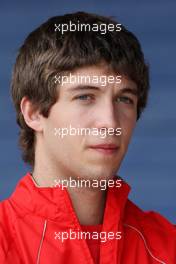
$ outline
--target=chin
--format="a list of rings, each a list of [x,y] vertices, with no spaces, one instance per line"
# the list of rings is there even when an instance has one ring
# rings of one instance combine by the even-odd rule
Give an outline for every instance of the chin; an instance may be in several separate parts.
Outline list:
[[[112,179],[113,177],[116,173],[117,169],[108,169],[102,168],[104,169],[100,168],[102,169],[95,169],[91,168],[93,169],[87,173],[86,174],[85,176],[88,176],[85,178],[89,179],[104,180]]]

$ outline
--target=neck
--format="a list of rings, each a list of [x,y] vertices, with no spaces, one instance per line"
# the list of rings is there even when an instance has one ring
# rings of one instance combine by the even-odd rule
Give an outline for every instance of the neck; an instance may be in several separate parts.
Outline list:
[[[83,189],[77,189],[73,188],[68,190],[73,204],[73,206],[79,220],[80,224],[85,225],[93,225],[102,224],[103,222],[104,211],[105,207],[106,199],[106,191],[98,190],[89,190],[85,188]]]
[[[75,188],[67,187],[67,188],[70,198],[72,202],[72,205],[76,214],[81,225],[93,225],[102,224],[103,222],[104,211],[106,202],[106,190],[102,190],[98,188],[89,188],[84,186],[82,187],[73,187]],[[67,179],[67,177],[61,177],[58,175],[64,175],[59,172],[53,171],[48,170],[45,166],[41,166],[42,169],[38,168],[35,167],[32,176],[34,180],[38,187],[50,187],[54,186],[54,180],[60,180]]]

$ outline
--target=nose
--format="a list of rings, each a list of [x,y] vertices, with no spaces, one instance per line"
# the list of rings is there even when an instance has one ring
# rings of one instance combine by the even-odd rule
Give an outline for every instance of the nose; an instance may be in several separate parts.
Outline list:
[[[114,103],[109,100],[108,99],[105,103],[100,106],[99,105],[99,109],[97,109],[96,122],[96,127],[99,128],[111,128],[115,129],[120,127],[120,122],[119,115],[117,107],[115,107]]]

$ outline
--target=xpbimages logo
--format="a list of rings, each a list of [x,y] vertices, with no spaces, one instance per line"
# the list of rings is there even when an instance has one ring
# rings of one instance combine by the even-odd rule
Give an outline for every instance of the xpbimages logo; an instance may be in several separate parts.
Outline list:
[[[100,128],[102,129],[94,128],[81,128],[79,127],[75,128],[70,125],[69,127],[55,128],[54,129],[54,135],[62,138],[69,135],[71,136],[75,136],[77,135],[82,136],[89,135],[96,136],[100,136],[100,138],[105,138],[109,135],[110,136],[116,135],[114,136],[120,136],[122,133],[121,128],[115,128],[117,129],[111,128]]]
[[[80,23],[79,19],[76,24],[71,21],[69,21],[69,23],[54,24],[54,31],[58,31],[61,32],[62,35],[66,32],[68,31],[73,32],[77,31],[82,32],[82,31],[87,32],[93,31],[94,32],[100,32],[100,34],[106,34],[108,31],[113,32],[111,31],[116,31],[118,32],[122,30],[121,24],[115,24],[111,23],[107,24],[103,23],[95,23],[91,24],[87,23]]]
[[[60,240],[63,244],[64,242],[64,241],[69,239],[70,240],[90,240],[100,240],[101,243],[104,243],[111,240],[120,240],[122,237],[122,232],[118,231],[119,232],[108,232],[104,231],[99,233],[97,232],[89,232],[81,231],[76,231],[69,229],[69,231],[61,232],[54,232],[54,239],[56,240]]]
[[[105,190],[109,188],[119,188],[121,187],[123,182],[121,178],[119,177],[115,179],[99,179],[101,180],[93,179],[92,180],[86,179],[81,179],[78,177],[77,179],[70,177],[68,178],[70,179],[55,179],[52,187],[58,187],[62,189],[63,190],[66,188],[87,188],[98,188],[102,190]]]
[[[69,75],[62,75],[56,74],[54,77],[54,83],[62,86],[66,84],[98,84],[102,86],[105,86],[109,84],[120,84],[122,76],[120,75],[112,76],[114,75],[105,76],[107,75],[101,75],[99,76],[95,75],[91,76],[87,75],[75,75],[71,73],[67,74]]]

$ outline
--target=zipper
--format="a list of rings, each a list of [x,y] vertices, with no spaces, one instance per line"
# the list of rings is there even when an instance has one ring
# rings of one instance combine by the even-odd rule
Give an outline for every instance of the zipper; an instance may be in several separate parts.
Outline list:
[[[42,236],[39,247],[37,255],[37,259],[36,264],[39,264],[40,262],[40,258],[42,245],[44,240],[44,238],[46,231],[47,224],[47,220],[45,220],[43,229]]]

